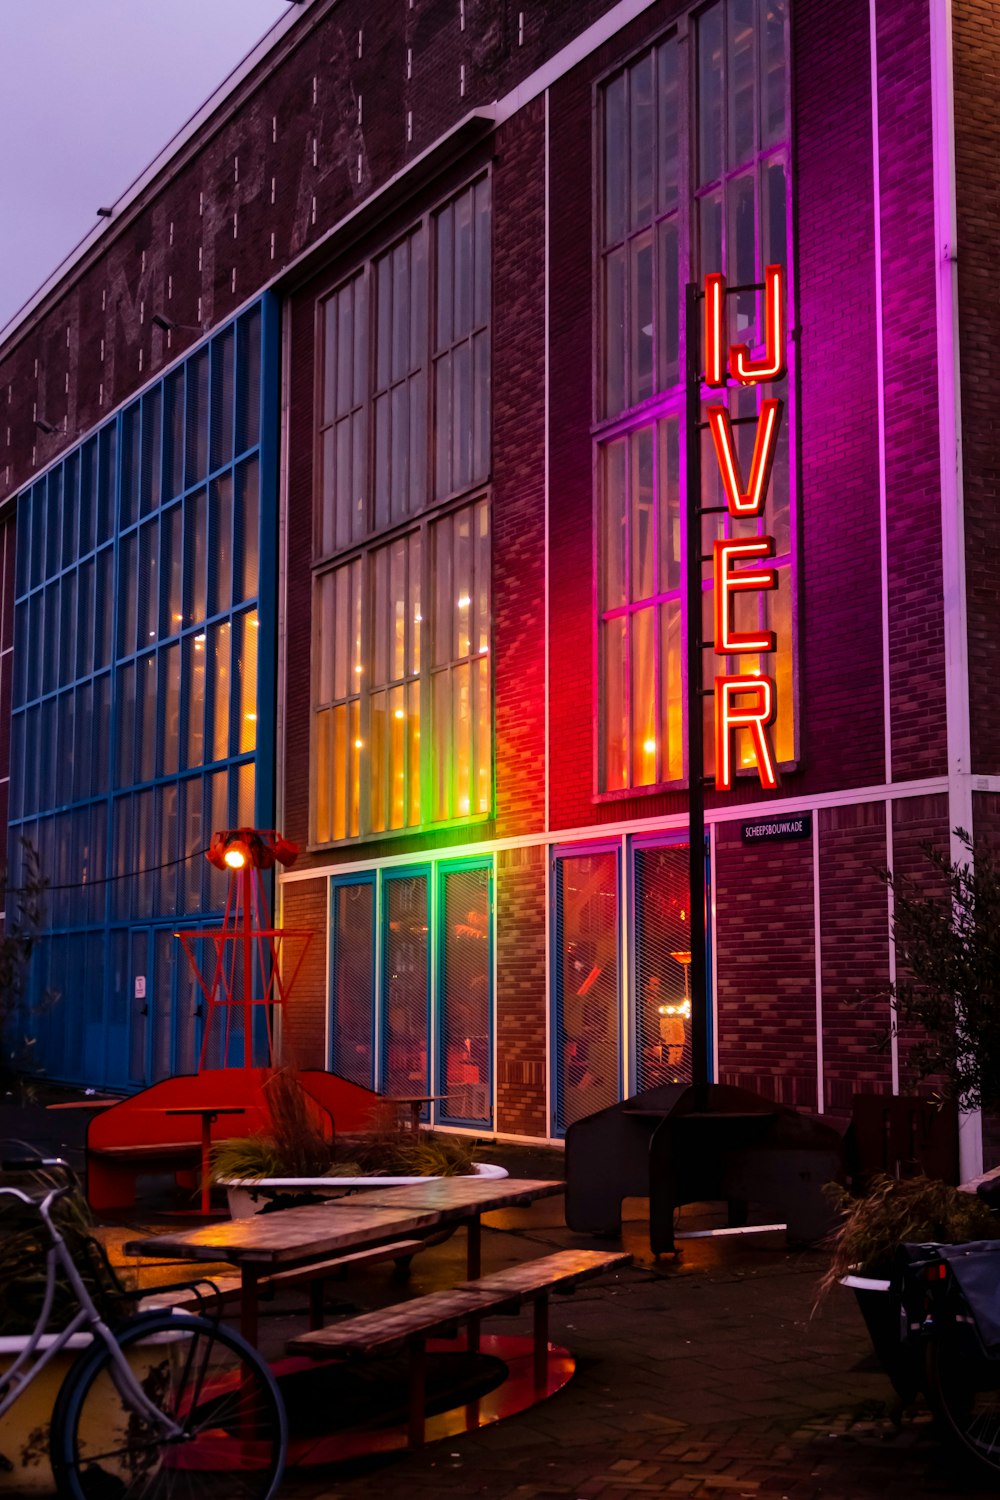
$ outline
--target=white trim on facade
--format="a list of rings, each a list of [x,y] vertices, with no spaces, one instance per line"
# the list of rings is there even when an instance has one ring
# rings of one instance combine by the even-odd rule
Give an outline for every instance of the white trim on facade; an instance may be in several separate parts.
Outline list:
[[[953,831],[959,827],[973,834],[973,813],[969,679],[959,341],[958,265],[953,74],[953,21],[951,0],[929,0],[935,252],[937,291],[937,354],[942,540],[942,583],[944,627],[949,817],[952,861],[962,861],[967,853]],[[979,1176],[983,1170],[982,1128],[979,1113],[961,1115],[959,1129],[959,1170],[963,1182]]]
[[[881,613],[885,778],[887,783],[892,781],[892,748],[891,727],[892,719],[889,630],[886,451],[885,438],[885,392],[880,157],[880,143],[876,0],[869,0],[872,149],[873,177],[873,215],[875,280],[875,331],[880,555]]]
[[[822,943],[819,822],[818,810],[814,809],[812,819],[813,901],[814,939],[816,1038],[817,1094],[817,1113],[825,1113],[824,1064],[822,970]]]
[[[411,850],[404,854],[364,858],[361,846],[358,858],[302,870],[281,870],[278,882],[285,883],[323,879],[333,875],[410,864],[429,858],[462,858],[507,849],[589,842],[599,839],[611,842],[623,833],[640,834],[686,830],[688,825],[687,813],[654,818],[638,819],[545,831],[463,845]],[[705,809],[706,825],[711,826],[761,816],[813,811],[822,808],[911,798],[948,792],[948,777],[941,776],[904,782],[783,798]]]

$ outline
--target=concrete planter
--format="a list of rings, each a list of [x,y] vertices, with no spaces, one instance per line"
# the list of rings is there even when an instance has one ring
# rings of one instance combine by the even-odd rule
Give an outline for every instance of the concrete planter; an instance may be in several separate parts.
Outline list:
[[[441,1179],[419,1176],[361,1176],[335,1177],[318,1177],[223,1180],[221,1185],[226,1188],[230,1214],[233,1219],[244,1218],[261,1211],[267,1204],[286,1197],[308,1194],[331,1199],[369,1188],[382,1189]],[[491,1163],[476,1163],[472,1174],[480,1178],[500,1179],[508,1177],[506,1169]]]
[[[0,1421],[0,1454],[7,1463],[0,1464],[0,1496],[15,1500],[24,1495],[53,1495],[55,1488],[49,1456],[49,1429],[57,1394],[71,1367],[93,1340],[88,1332],[73,1335],[65,1349],[55,1355]],[[140,1382],[147,1376],[155,1360],[162,1360],[164,1354],[147,1343],[128,1352],[129,1363]],[[28,1342],[27,1336],[0,1336],[0,1376],[6,1373]],[[115,1407],[108,1415],[108,1445],[115,1441],[113,1422],[121,1419],[121,1408]],[[55,1335],[44,1335],[39,1349],[51,1348]]]

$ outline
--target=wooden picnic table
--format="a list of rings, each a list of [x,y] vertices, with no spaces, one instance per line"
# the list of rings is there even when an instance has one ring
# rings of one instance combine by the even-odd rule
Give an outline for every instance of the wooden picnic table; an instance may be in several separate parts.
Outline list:
[[[297,1208],[130,1241],[122,1248],[129,1255],[231,1262],[239,1268],[241,1279],[241,1331],[248,1342],[257,1343],[258,1279],[270,1271],[320,1263],[361,1248],[373,1248],[419,1232],[449,1224],[467,1225],[467,1274],[470,1281],[481,1275],[481,1213],[523,1205],[564,1191],[564,1183],[546,1180],[445,1178],[381,1191],[377,1189],[313,1206]]]

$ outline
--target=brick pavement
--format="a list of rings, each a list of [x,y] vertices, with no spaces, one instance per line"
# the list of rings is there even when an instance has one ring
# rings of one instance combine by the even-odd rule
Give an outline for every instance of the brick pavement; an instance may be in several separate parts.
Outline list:
[[[673,1495],[713,1500],[742,1496],[774,1500],[919,1500],[926,1496],[975,1500],[990,1493],[964,1481],[935,1441],[927,1413],[905,1412],[897,1426],[891,1421],[892,1390],[872,1358],[864,1327],[850,1294],[837,1292],[813,1315],[815,1288],[825,1260],[819,1251],[787,1251],[780,1235],[738,1240],[688,1242],[682,1260],[650,1261],[643,1218],[626,1221],[623,1244],[636,1257],[632,1268],[551,1303],[551,1337],[573,1351],[577,1372],[565,1390],[531,1410],[478,1432],[365,1465],[288,1475],[282,1500],[427,1500],[439,1496],[480,1496],[492,1500],[636,1500]],[[560,1197],[486,1219],[483,1263],[488,1271],[562,1246],[598,1244],[565,1229]],[[464,1277],[465,1248],[460,1234],[417,1257],[406,1289],[390,1281],[384,1268],[372,1268],[331,1289],[343,1306],[373,1306],[456,1282]],[[514,1176],[561,1176],[563,1159],[555,1150],[490,1146],[486,1154],[503,1161]],[[278,1353],[292,1329],[301,1329],[305,1305],[301,1293],[268,1310],[262,1325],[269,1352]],[[79,1159],[79,1118],[38,1112],[34,1135]],[[111,1244],[161,1222],[156,1207],[142,1204],[131,1225],[109,1233]],[[488,1324],[498,1332],[529,1331],[527,1318]],[[173,1278],[179,1268],[146,1266],[144,1279]],[[682,1216],[690,1226],[704,1223],[691,1207]],[[19,1133],[28,1134],[22,1105]]]
[[[349,1500],[361,1496],[413,1500],[434,1496],[480,1496],[495,1500],[636,1500],[673,1495],[712,1500],[741,1496],[795,1500],[854,1500],[858,1497],[976,1496],[982,1492],[961,1481],[935,1441],[926,1412],[908,1411],[897,1426],[890,1418],[892,1390],[872,1359],[865,1330],[849,1293],[837,1294],[811,1315],[823,1257],[817,1252],[788,1252],[777,1235],[754,1240],[689,1242],[681,1263],[643,1261],[552,1305],[551,1336],[574,1352],[578,1371],[568,1386],[549,1401],[495,1426],[366,1466],[289,1477],[283,1492],[292,1500]],[[557,1245],[585,1243],[562,1226],[558,1198],[527,1211],[493,1217],[483,1248],[489,1269]],[[446,1278],[462,1263],[461,1236],[415,1261],[414,1294]],[[640,1257],[645,1251],[645,1223],[627,1223],[624,1244]],[[494,1324],[498,1331],[528,1330],[524,1319]],[[381,1301],[377,1275],[369,1290]]]

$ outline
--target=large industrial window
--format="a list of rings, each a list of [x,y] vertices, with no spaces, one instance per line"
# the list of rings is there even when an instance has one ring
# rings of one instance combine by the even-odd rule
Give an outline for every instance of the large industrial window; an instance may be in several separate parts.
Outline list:
[[[425,218],[328,296],[319,307],[323,344],[314,606],[312,840],[316,845],[489,814],[492,794],[492,727],[489,655],[490,524],[485,484],[489,469],[490,180],[484,177]]]
[[[683,780],[683,606],[681,585],[683,468],[683,287],[711,271],[723,271],[731,285],[761,281],[765,264],[787,264],[788,220],[787,16],[785,0],[718,0],[690,19],[685,40],[674,32],[605,82],[600,95],[601,181],[598,250],[600,309],[596,412],[599,691],[598,790],[611,793]],[[794,760],[794,538],[789,433],[794,429],[791,380],[765,515],[751,526],[776,538],[778,590],[740,600],[738,629],[760,625],[776,631],[779,647],[773,658],[742,656],[706,664],[706,681],[719,672],[766,672],[776,680],[779,714],[773,733],[778,762]],[[730,300],[731,334],[756,343],[760,298],[751,292]],[[714,453],[707,433],[702,467],[704,504],[721,504]],[[737,389],[723,397],[735,417],[755,414],[760,388]],[[736,428],[740,460],[748,468],[754,427]],[[711,568],[706,565],[703,609],[710,620]],[[754,764],[751,746],[739,743],[740,762]],[[701,551],[710,554],[714,529],[706,527]],[[735,524],[720,516],[718,536]],[[746,607],[759,611],[759,622],[747,618]],[[680,129],[689,114],[695,129]]]
[[[46,913],[48,934],[32,972],[32,985],[66,997],[43,1019],[39,1061],[54,1076],[105,1083],[137,1083],[196,1065],[200,1022],[196,1001],[169,973],[179,963],[172,928],[223,908],[227,880],[201,857],[214,828],[272,820],[274,580],[261,561],[273,558],[276,517],[273,474],[275,385],[264,381],[264,346],[274,349],[274,307],[266,298],[224,328],[69,454],[18,499],[10,868],[17,884],[23,836],[34,845],[51,886]]]

